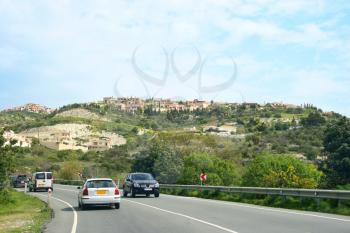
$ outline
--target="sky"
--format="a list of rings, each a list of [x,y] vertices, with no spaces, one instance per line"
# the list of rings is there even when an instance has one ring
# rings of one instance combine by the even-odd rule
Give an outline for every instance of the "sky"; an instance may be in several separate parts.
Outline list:
[[[31,102],[42,104],[51,107],[59,107],[67,104],[100,100],[107,96],[134,96],[146,98],[201,99],[222,102],[283,102],[297,104],[311,103],[325,111],[335,111],[350,117],[350,1],[346,0],[208,0],[129,1],[85,0],[32,1],[0,0],[0,110]]]

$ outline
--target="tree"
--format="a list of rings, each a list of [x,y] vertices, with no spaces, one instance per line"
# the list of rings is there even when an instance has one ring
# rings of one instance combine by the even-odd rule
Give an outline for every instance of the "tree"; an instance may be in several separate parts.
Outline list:
[[[155,175],[160,182],[162,183],[166,183],[170,184],[172,183],[176,183],[181,175],[182,175],[183,167],[183,161],[179,154],[175,152],[168,147],[166,149],[162,151],[155,161],[154,166],[154,171]]]
[[[301,119],[301,124],[304,126],[316,126],[324,124],[326,121],[324,117],[319,113],[321,112],[316,111],[314,112],[309,113],[308,117],[304,118]]]
[[[5,142],[5,140],[2,135],[4,134],[0,131],[0,204],[4,204],[10,200],[10,196],[8,191],[7,190],[9,183],[10,174],[14,171],[15,166],[14,159],[15,154],[14,151],[16,149],[11,146],[17,142],[11,142],[11,144],[9,145],[3,146]]]
[[[320,180],[322,176],[322,172],[318,171],[316,167],[312,164],[302,161],[294,157],[289,155],[275,154],[270,154],[264,153],[257,156],[248,166],[243,178],[243,184],[248,186],[267,187],[290,188],[314,188],[318,187]]]
[[[116,146],[109,150],[102,153],[101,157],[99,160],[101,164],[102,165],[100,166],[105,168],[109,174],[113,174],[111,173],[116,172],[122,173],[120,172],[126,172],[130,171],[131,167],[131,163],[129,155],[129,153],[127,145],[122,145],[120,146]]]
[[[62,166],[58,174],[61,179],[67,180],[71,180],[80,179],[79,173],[80,174],[82,174],[83,168],[83,167],[80,162],[75,160],[70,160],[72,161],[65,161]]]
[[[184,157],[184,170],[181,178],[178,183],[187,184],[198,184],[200,180],[199,181],[199,176],[201,173],[203,171],[207,173],[207,179],[206,184],[213,185],[230,185],[239,184],[240,178],[237,168],[234,163],[223,160],[211,155],[204,153],[194,153]]]
[[[333,187],[337,185],[344,185],[350,183],[350,120],[344,117],[328,126],[325,132],[324,146],[324,150],[327,156],[325,163],[325,171],[327,175],[328,183],[329,186]]]

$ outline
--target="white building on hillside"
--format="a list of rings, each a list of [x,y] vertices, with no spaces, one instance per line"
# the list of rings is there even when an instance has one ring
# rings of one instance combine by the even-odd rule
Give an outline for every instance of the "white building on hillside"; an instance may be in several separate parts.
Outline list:
[[[12,146],[21,147],[31,147],[31,139],[28,138],[22,135],[16,134],[11,130],[10,130],[3,132],[3,138],[4,136],[5,140],[4,146],[12,144],[11,143],[11,141],[16,141],[16,143]]]

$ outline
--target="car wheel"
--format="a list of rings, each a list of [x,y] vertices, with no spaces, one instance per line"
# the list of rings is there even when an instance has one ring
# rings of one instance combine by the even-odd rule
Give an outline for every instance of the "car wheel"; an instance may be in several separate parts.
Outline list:
[[[37,189],[35,188],[32,190],[35,192],[37,192]]]
[[[123,190],[123,196],[126,197],[127,197],[128,194],[127,191]]]
[[[115,209],[120,209],[120,203],[115,203]]]
[[[131,189],[131,195],[134,199],[136,196],[136,195],[133,189]]]
[[[146,197],[150,197],[150,194],[146,194]]]
[[[157,199],[160,195],[159,191],[156,191],[154,194],[154,195]]]

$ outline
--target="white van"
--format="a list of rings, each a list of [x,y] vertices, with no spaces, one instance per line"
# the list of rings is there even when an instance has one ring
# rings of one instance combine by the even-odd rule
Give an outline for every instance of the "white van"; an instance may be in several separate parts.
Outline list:
[[[35,192],[39,190],[46,190],[50,189],[53,190],[53,179],[52,172],[35,172],[37,173],[33,173],[32,178],[29,185],[29,191],[33,191]]]

